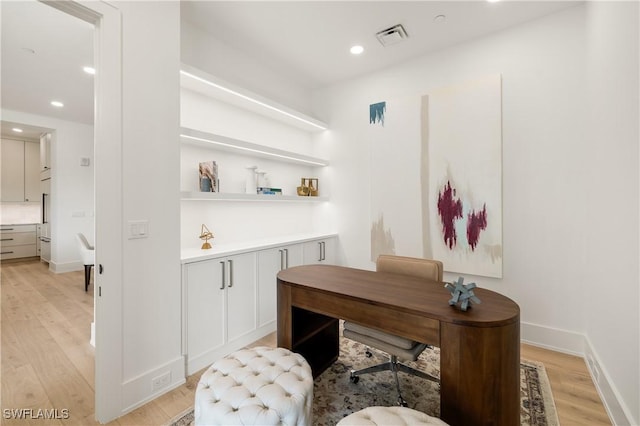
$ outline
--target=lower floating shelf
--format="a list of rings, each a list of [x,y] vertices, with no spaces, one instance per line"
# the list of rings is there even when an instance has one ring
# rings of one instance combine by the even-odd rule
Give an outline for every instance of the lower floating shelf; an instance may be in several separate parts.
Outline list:
[[[320,202],[329,201],[329,197],[319,196],[299,196],[277,195],[255,194],[231,193],[196,192],[195,192],[183,191],[181,194],[181,200],[206,201],[248,201],[281,202]]]

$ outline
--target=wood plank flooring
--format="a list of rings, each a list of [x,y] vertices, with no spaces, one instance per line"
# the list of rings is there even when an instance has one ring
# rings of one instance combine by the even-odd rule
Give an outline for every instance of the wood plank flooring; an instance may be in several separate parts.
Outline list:
[[[68,419],[2,419],[1,425],[95,425],[94,412],[94,351],[90,343],[90,325],[93,319],[93,284],[85,294],[83,272],[56,274],[49,272],[45,263],[33,261],[2,262],[0,268],[1,318],[1,372],[1,409],[31,408],[35,414],[38,409],[57,409],[58,417],[64,417],[63,409],[68,409]],[[549,377],[561,425],[611,425],[582,358],[559,353],[523,344],[521,348],[522,358],[543,363]],[[185,384],[110,423],[114,426],[165,425],[173,418],[193,405],[196,385],[202,371],[189,377]],[[253,344],[275,346],[275,333]]]

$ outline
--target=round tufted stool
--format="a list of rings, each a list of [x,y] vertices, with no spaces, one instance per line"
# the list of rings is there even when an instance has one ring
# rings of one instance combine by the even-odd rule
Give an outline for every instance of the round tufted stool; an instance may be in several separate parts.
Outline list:
[[[310,366],[302,356],[283,348],[256,347],[237,351],[217,361],[207,369],[200,379],[196,389],[194,417],[196,425],[312,425],[313,379]]]
[[[448,425],[436,417],[432,417],[419,411],[404,407],[397,406],[391,407],[372,406],[354,413],[342,419],[337,425],[342,426],[369,425],[392,425],[397,426],[412,425]]]

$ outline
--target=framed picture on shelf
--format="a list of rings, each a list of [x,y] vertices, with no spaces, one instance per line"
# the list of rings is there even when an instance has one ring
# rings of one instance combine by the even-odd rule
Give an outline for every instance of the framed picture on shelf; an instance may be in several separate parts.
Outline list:
[[[208,161],[206,162],[199,162],[199,188],[201,192],[219,192],[218,170],[216,161]]]

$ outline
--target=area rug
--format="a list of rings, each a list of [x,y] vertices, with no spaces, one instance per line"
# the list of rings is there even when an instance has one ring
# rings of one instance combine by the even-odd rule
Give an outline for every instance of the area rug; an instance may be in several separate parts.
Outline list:
[[[362,376],[356,385],[349,380],[350,369],[357,369],[384,360],[384,355],[373,350],[374,358],[369,359],[364,356],[365,348],[362,344],[344,338],[340,338],[340,358],[314,381],[313,426],[333,426],[345,416],[370,406],[397,406],[397,394],[393,377],[391,372],[381,372]],[[543,364],[522,360],[521,365],[521,425],[542,426],[558,426],[559,424],[549,382]],[[438,383],[400,373],[402,393],[410,408],[438,417],[440,401]],[[418,360],[407,364],[438,377],[439,375],[439,348],[426,349]],[[169,423],[170,426],[193,426],[193,409],[189,409]]]

